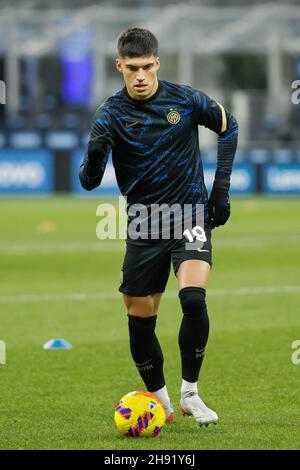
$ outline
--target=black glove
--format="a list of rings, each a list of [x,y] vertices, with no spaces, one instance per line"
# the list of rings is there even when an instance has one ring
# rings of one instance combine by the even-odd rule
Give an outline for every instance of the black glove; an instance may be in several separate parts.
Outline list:
[[[105,159],[110,149],[114,144],[111,135],[107,132],[104,134],[96,137],[90,140],[88,144],[87,155],[88,171],[92,173],[98,170],[102,163]]]
[[[225,224],[230,216],[230,201],[228,192],[220,189],[213,189],[210,195],[208,203],[209,217],[212,228],[217,227]]]

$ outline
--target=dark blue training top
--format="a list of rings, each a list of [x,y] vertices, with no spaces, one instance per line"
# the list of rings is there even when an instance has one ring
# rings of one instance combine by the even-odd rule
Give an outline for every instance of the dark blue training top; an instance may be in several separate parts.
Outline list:
[[[98,108],[91,134],[91,142],[94,138],[106,134],[113,140],[112,157],[117,180],[122,195],[126,196],[128,205],[135,203],[141,203],[147,206],[154,204],[204,204],[207,210],[207,192],[204,182],[202,164],[198,138],[198,125],[202,125],[219,134],[218,145],[218,158],[216,170],[226,177],[230,177],[237,139],[237,123],[233,116],[222,108],[219,104],[204,93],[189,86],[175,84],[165,81],[160,81],[156,94],[145,100],[136,100],[130,97],[125,87],[114,95],[110,97]],[[89,191],[101,183],[110,148],[106,146],[106,152],[99,152],[99,166],[91,172],[88,163],[88,151],[81,166],[80,179],[83,187]]]

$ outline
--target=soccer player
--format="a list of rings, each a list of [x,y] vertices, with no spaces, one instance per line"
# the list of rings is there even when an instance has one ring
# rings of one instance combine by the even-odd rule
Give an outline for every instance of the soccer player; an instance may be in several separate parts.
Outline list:
[[[128,314],[129,337],[132,357],[147,389],[157,395],[165,406],[167,421],[173,421],[174,411],[167,389],[163,369],[163,355],[155,330],[158,308],[169,276],[171,261],[178,280],[179,297],[183,315],[178,338],[181,355],[182,376],[180,409],[183,414],[193,415],[198,424],[217,423],[218,419],[216,412],[207,407],[198,394],[198,380],[209,333],[209,321],[206,303],[206,290],[212,263],[211,229],[225,224],[230,215],[229,188],[233,162],[237,144],[238,127],[235,118],[219,104],[204,93],[189,86],[176,84],[158,79],[157,74],[160,67],[157,38],[149,31],[139,28],[130,28],[119,35],[116,68],[123,76],[125,87],[104,101],[97,111],[86,153],[81,166],[79,175],[82,186],[87,190],[91,190],[101,184],[110,149],[120,191],[127,199],[128,225],[135,219],[131,209],[137,203],[148,209],[154,205],[191,204],[193,215],[195,206],[204,207],[204,227],[195,226],[180,238],[170,237],[166,240],[158,229],[159,237],[142,237],[135,239],[127,229],[126,251],[119,290],[123,295]],[[205,187],[198,138],[198,125],[205,126],[218,134],[217,162],[214,183],[209,198]],[[195,242],[200,232],[202,243],[202,248],[187,245]]]

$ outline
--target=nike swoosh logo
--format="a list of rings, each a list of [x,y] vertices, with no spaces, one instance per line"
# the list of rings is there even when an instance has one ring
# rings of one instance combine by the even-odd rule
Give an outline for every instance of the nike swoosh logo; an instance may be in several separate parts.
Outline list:
[[[197,251],[200,252],[209,252],[209,250],[205,249],[203,249],[197,248]]]
[[[134,126],[140,123],[139,121],[135,121],[137,122],[129,123],[125,122],[125,128],[129,128]]]

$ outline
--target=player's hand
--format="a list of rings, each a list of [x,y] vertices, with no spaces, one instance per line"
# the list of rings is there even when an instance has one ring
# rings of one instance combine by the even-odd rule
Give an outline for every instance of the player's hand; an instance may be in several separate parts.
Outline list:
[[[98,167],[106,156],[111,147],[113,147],[114,143],[112,138],[110,134],[107,132],[104,134],[89,140],[87,153],[88,157],[88,162],[90,169]]]
[[[228,191],[221,189],[217,188],[213,188],[209,198],[208,203],[209,217],[212,228],[218,227],[225,224],[230,216],[230,201]]]

